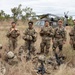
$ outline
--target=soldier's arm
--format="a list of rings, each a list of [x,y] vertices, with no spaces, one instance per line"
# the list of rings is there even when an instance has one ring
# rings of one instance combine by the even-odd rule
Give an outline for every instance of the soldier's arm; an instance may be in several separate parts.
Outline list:
[[[40,34],[40,36],[43,36],[44,32],[42,27],[41,29]]]
[[[22,37],[24,40],[27,40],[27,37],[26,37],[28,34],[28,30],[26,29],[23,34],[25,35]]]
[[[20,35],[20,31],[18,29],[17,31],[17,35],[19,36]]]
[[[54,34],[52,26],[50,30],[50,35],[53,37]]]
[[[71,32],[70,30],[69,35],[70,37],[74,35],[73,33],[73,29],[71,29]]]
[[[56,33],[56,27],[53,31],[53,35],[52,40],[54,40]]]
[[[34,32],[33,37],[37,37],[37,33],[34,28]]]
[[[33,40],[33,42],[36,42],[37,38],[37,33],[34,28],[34,32],[32,36]]]
[[[9,38],[11,34],[11,27],[7,32],[6,36]]]
[[[74,33],[73,27],[69,33],[70,39],[70,44],[72,44],[72,41],[71,40],[73,39],[74,35],[73,31]]]
[[[27,28],[24,32],[24,35],[28,35],[28,30]]]

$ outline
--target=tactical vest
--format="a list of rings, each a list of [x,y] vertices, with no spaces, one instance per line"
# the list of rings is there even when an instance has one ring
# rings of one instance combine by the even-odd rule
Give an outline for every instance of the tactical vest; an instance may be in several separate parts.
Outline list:
[[[17,38],[18,35],[16,30],[15,30],[11,32],[11,37],[13,38]]]
[[[50,27],[43,27],[43,31],[41,32],[43,32],[43,36],[46,36],[48,37],[51,36],[46,33],[50,33],[50,29],[51,31]]]
[[[34,37],[35,31],[34,29],[30,29],[28,27],[27,31],[27,34],[25,35],[30,35],[28,36],[32,37],[32,41],[35,42],[36,41],[36,37]],[[31,38],[30,37],[30,39],[31,39]]]
[[[60,29],[58,28],[56,28],[55,33],[55,37],[58,38],[64,38],[65,36],[65,32],[64,27]]]

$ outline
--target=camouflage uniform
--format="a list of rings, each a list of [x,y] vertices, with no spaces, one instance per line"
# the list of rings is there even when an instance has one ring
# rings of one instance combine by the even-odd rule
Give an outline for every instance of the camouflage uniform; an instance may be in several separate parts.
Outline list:
[[[70,38],[70,44],[71,44],[73,49],[75,50],[75,25],[71,30],[69,34]]]
[[[45,52],[48,54],[50,46],[51,37],[53,36],[53,30],[51,26],[46,27],[45,25],[41,30],[40,33],[41,38],[42,36],[42,41],[40,45],[41,49],[41,53],[44,53],[44,48],[46,47],[46,51]]]
[[[25,40],[25,50],[28,50],[30,45],[30,49],[33,54],[35,51],[34,43],[36,42],[36,37],[37,39],[36,34],[36,32],[34,28],[31,29],[27,28],[24,33],[23,39]]]
[[[57,27],[57,29],[56,27],[54,31],[53,44],[53,50],[55,54],[56,52],[56,48],[58,47],[59,48],[59,52],[58,53],[60,57],[62,54],[63,42],[66,41],[66,32],[64,27],[62,26],[61,28]]]
[[[11,27],[7,34],[7,36],[9,39],[9,50],[14,50],[17,46],[17,37],[20,35],[19,30],[15,30],[15,28],[12,32],[10,31],[14,28]]]

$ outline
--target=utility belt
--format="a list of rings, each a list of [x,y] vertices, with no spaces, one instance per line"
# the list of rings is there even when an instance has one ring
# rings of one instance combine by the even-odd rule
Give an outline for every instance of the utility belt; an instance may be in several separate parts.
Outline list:
[[[11,34],[10,37],[15,38],[17,38],[18,35],[16,34]]]

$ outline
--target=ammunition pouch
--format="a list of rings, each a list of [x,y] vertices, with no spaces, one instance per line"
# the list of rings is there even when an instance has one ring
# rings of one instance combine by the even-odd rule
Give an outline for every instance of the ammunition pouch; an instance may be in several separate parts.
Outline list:
[[[28,35],[27,34],[26,38],[28,41],[32,41],[33,40],[32,36]]]

